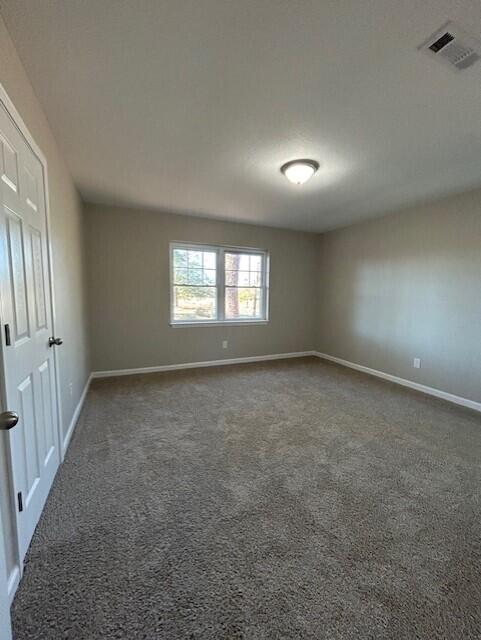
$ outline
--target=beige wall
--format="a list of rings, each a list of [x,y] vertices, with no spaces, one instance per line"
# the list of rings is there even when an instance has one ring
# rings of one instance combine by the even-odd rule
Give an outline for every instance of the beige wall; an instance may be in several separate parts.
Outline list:
[[[476,401],[481,401],[481,190],[316,236],[275,229],[129,209],[88,205],[85,213],[89,264],[90,330],[94,370],[110,370],[316,349],[320,351]],[[168,243],[174,240],[249,246],[269,249],[271,256],[271,320],[268,326],[176,328],[169,327],[169,280]],[[413,357],[421,357],[422,369],[413,369]],[[230,341],[228,351],[220,347],[223,339]],[[315,254],[318,272],[313,279]]]
[[[62,416],[63,428],[67,429],[85,384],[90,369],[88,351],[86,312],[84,289],[84,276],[82,212],[78,196],[45,117],[14,48],[3,22],[0,17],[0,81],[47,159],[49,180],[51,236],[53,252],[54,282],[55,289],[57,332],[64,340],[64,344],[59,351]],[[6,484],[5,435],[0,435],[0,497],[4,522],[8,569],[12,568],[13,557],[11,521],[6,506],[8,490]],[[68,389],[72,382],[72,396]]]
[[[476,401],[481,402],[481,190],[323,234],[319,240],[320,287],[319,298],[318,350],[338,357]],[[412,366],[414,356],[422,359],[422,368],[415,370]]]
[[[130,209],[112,208],[91,205],[86,207],[86,226],[88,245],[91,344],[94,370],[108,370],[311,350],[314,346],[316,302],[316,274],[317,236],[308,234],[262,227]],[[270,307],[270,323],[260,326],[173,328],[169,326],[169,241],[188,241],[269,249],[271,274]],[[220,343],[226,338],[230,347],[225,351]]]

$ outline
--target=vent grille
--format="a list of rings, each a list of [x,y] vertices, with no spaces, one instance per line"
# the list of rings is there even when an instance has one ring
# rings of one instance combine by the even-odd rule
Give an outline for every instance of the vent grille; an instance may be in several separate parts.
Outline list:
[[[481,58],[481,41],[474,36],[466,32],[463,28],[451,21],[445,24],[418,48],[425,51],[431,56],[434,56],[443,62],[458,70],[462,70],[472,66],[475,62]]]
[[[429,49],[435,53],[437,53],[443,48],[450,42],[454,41],[454,37],[451,33],[447,32],[444,34],[429,47]]]

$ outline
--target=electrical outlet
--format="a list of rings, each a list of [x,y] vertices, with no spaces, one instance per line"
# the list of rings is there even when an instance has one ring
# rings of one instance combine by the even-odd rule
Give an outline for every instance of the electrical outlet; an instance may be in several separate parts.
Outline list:
[[[71,381],[68,386],[70,395],[72,398],[73,394],[73,384]]]
[[[413,367],[419,369],[421,368],[421,362],[420,358],[415,357],[413,361]]]
[[[222,348],[225,349],[229,348],[228,347],[228,342],[227,340],[223,340],[222,344]]]

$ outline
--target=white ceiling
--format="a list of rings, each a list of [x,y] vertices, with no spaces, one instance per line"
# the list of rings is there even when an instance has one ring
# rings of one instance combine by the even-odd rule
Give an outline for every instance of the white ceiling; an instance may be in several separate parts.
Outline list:
[[[1,12],[83,197],[87,201],[136,206],[315,231],[320,231],[450,193],[481,185],[481,62],[459,74],[418,51],[416,47],[448,19],[455,19],[476,35],[481,35],[481,1],[475,0],[29,0],[0,0]],[[278,170],[284,162],[297,157],[311,157],[321,162],[321,171],[307,184],[299,188],[288,183]]]

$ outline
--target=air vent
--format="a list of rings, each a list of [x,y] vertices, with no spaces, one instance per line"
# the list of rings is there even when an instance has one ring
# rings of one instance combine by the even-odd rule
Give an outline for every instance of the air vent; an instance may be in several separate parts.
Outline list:
[[[466,32],[462,27],[451,21],[446,23],[418,48],[424,50],[430,55],[435,57],[457,70],[463,70],[469,67],[481,58],[481,40]]]

